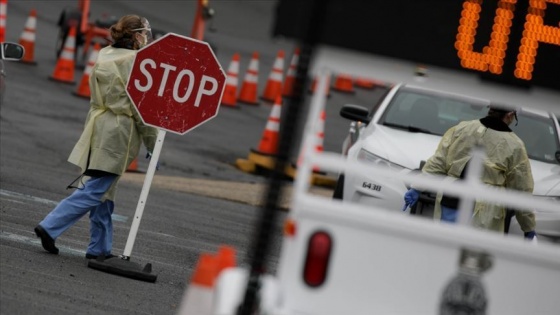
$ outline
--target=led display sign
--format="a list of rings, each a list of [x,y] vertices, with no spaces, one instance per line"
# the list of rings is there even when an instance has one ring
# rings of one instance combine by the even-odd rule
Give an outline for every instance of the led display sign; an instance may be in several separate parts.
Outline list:
[[[529,87],[538,86],[560,90],[560,0],[358,0],[354,1],[324,0],[326,14],[320,33],[316,34],[318,42],[331,45],[417,62],[478,73],[482,78],[506,84]],[[312,13],[308,8],[310,1],[279,0],[273,34],[298,39]]]

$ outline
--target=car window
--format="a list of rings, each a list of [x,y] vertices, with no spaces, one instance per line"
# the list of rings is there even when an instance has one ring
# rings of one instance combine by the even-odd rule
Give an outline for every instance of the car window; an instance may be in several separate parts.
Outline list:
[[[554,120],[548,117],[539,116],[528,113],[521,112],[518,116],[518,123],[516,127],[514,122],[510,128],[522,139],[525,144],[529,158],[548,163],[556,163],[555,154],[560,148],[558,132],[555,127]]]
[[[416,130],[437,135],[443,135],[446,130],[462,121],[482,118],[487,112],[487,104],[471,99],[465,99],[444,94],[439,94],[434,92],[404,88],[395,95],[380,121],[381,124],[390,125],[394,127],[403,127],[403,129]]]
[[[368,118],[371,120],[383,102],[386,98],[387,94],[392,90],[389,86],[379,86],[374,90],[373,101],[374,99],[373,106],[368,114]]]

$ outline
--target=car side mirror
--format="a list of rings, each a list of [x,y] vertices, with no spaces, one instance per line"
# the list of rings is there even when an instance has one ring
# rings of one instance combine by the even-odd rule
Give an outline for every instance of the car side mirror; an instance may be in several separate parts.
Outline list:
[[[363,106],[351,104],[346,104],[341,108],[340,113],[341,117],[354,121],[359,121],[365,123],[369,123],[371,119],[369,117],[369,110]]]
[[[555,157],[558,162],[560,163],[560,151],[556,151],[555,153]]]
[[[6,42],[1,44],[0,54],[2,60],[19,60],[24,56],[25,50],[23,46],[19,44],[8,42]]]

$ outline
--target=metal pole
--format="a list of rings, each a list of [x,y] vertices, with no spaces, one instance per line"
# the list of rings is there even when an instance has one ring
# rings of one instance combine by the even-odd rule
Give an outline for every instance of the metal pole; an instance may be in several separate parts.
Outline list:
[[[163,129],[158,129],[158,133],[153,153],[152,154],[149,165],[146,175],[133,220],[123,255],[124,259],[128,260],[130,257],[140,223],[146,202],[158,161],[166,133]]]

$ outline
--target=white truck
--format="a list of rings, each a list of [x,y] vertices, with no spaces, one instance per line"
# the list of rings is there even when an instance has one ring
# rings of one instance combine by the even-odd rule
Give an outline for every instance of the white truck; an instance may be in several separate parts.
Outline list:
[[[473,179],[480,168],[483,154],[477,151],[473,152],[473,162],[465,181],[448,183],[434,178],[419,177],[412,172],[399,172],[374,165],[351,163],[342,155],[329,152],[317,152],[312,148],[316,135],[315,126],[325,102],[325,93],[315,93],[311,103],[300,154],[302,160],[294,185],[291,208],[286,220],[281,253],[276,274],[262,275],[256,314],[294,315],[431,314],[528,314],[551,315],[560,313],[560,250],[557,245],[541,242],[537,244],[493,232],[475,229],[469,225],[469,212],[460,208],[459,224],[447,224],[373,206],[349,203],[310,193],[309,184],[314,165],[335,172],[364,172],[388,176],[436,191],[441,190],[472,200],[472,196],[520,208],[537,208],[552,212],[560,210],[557,202],[536,198],[529,194],[492,190]],[[200,288],[192,284],[186,292],[180,314],[195,314],[188,306],[198,305],[197,314],[235,315],[242,301],[248,282],[248,269],[241,266],[223,269],[212,284],[202,289],[204,298],[200,298]],[[330,70],[324,70],[319,80],[318,91],[325,91]],[[319,61],[315,67],[323,67]]]

